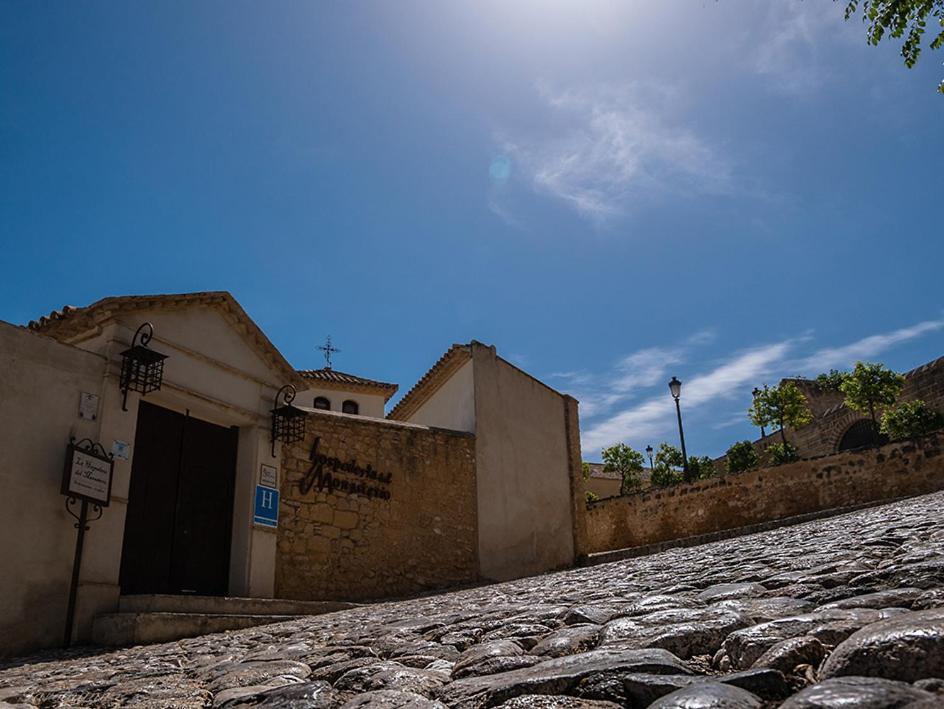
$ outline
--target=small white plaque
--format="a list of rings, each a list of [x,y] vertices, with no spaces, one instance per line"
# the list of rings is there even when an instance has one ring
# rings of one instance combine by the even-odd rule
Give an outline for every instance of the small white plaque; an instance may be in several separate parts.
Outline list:
[[[259,484],[272,488],[278,488],[278,471],[276,467],[265,464],[261,464]]]
[[[99,396],[95,394],[84,392],[80,392],[79,417],[84,420],[96,421],[99,401]]]
[[[130,453],[130,445],[126,442],[114,439],[112,447],[112,454],[116,460],[128,460]]]

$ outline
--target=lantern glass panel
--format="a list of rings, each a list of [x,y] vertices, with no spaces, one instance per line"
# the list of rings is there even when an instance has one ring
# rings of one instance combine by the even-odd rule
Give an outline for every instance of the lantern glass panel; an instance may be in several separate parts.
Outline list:
[[[673,377],[669,384],[671,394],[674,398],[678,399],[680,395],[681,386],[681,382],[677,378]]]

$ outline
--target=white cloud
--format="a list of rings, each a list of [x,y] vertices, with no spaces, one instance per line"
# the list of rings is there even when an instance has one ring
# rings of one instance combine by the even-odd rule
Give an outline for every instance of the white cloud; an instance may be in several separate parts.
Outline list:
[[[687,413],[693,411],[718,399],[725,399],[738,396],[744,386],[769,374],[778,362],[782,361],[791,345],[789,340],[749,350],[741,353],[707,373],[683,383],[683,395]],[[603,447],[619,441],[627,442],[636,447],[643,445],[643,440],[668,432],[673,424],[675,409],[670,396],[666,392],[627,409],[609,418],[588,427],[582,435],[582,446],[586,452],[596,451]]]
[[[830,368],[851,366],[857,361],[872,358],[898,344],[912,340],[929,333],[938,331],[944,328],[944,319],[919,322],[912,326],[899,329],[891,332],[869,336],[844,346],[822,349],[805,358],[798,363],[798,370],[806,373],[817,373]]]
[[[612,382],[612,386],[616,391],[624,392],[643,387],[648,387],[665,380],[668,367],[683,361],[684,350],[680,348],[669,348],[651,347],[636,352],[624,358],[617,366],[618,375]]]
[[[876,357],[895,346],[944,329],[944,319],[924,321],[911,326],[869,336],[845,345],[822,348],[808,355],[796,357],[793,352],[809,345],[811,337],[807,334],[738,352],[709,371],[684,380],[682,394],[686,415],[708,412],[721,423],[710,424],[716,429],[736,425],[737,421],[732,414],[725,418],[717,412],[722,402],[728,400],[749,400],[750,389],[755,385],[800,373],[811,375],[832,367],[849,367],[857,360]],[[620,388],[621,380],[618,374],[607,376],[586,405],[580,396],[583,424],[582,445],[585,455],[591,456],[605,446],[622,441],[639,448],[658,439],[671,437],[675,431],[675,408],[667,391],[613,413],[612,407],[626,398]],[[640,387],[661,383],[665,372],[656,373],[659,352],[678,353],[672,364],[684,362],[686,349],[647,348],[623,359],[638,365],[633,374],[640,377],[634,382]]]
[[[844,22],[843,15],[845,4],[834,2],[780,2],[766,4],[766,13],[758,29],[747,34],[745,38],[752,48],[750,58],[754,73],[769,80],[769,87],[776,91],[795,95],[813,92],[836,77],[829,58],[823,56],[823,48],[834,46],[836,38],[860,38],[860,34],[854,34],[853,22]]]
[[[730,167],[705,140],[691,130],[672,122],[668,108],[671,92],[633,85],[621,88],[605,87],[584,90],[556,91],[544,88],[540,92],[550,113],[546,122],[559,127],[555,133],[541,137],[528,136],[504,141],[502,149],[514,159],[518,171],[536,191],[553,197],[597,223],[625,213],[636,203],[649,202],[664,194],[721,193],[730,191]]]

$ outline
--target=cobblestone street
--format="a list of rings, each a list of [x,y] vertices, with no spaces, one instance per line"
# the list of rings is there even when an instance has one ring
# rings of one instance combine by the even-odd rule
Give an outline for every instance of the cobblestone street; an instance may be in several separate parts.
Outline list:
[[[247,630],[118,651],[82,649],[9,662],[0,669],[0,702],[6,706],[277,707],[730,707],[930,707],[944,705],[944,644],[944,492],[846,515],[688,549],[401,602],[391,602]]]

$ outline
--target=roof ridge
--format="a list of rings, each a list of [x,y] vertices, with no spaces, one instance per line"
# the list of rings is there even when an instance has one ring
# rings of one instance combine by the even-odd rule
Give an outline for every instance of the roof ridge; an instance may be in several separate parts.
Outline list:
[[[143,295],[108,296],[83,307],[66,306],[27,324],[28,329],[42,333],[69,344],[82,335],[100,328],[102,324],[125,311],[198,303],[219,309],[235,328],[257,351],[268,364],[283,373],[293,375],[291,381],[298,382],[298,374],[268,337],[227,290]]]
[[[384,396],[384,402],[388,401],[399,388],[397,384],[389,383],[356,375],[331,368],[326,367],[321,369],[296,370],[300,377],[308,381],[315,381],[330,387],[336,385],[380,391]]]
[[[451,371],[449,365],[459,352],[464,352],[471,358],[472,343],[464,344],[454,343],[446,351],[414,385],[387,415],[388,419],[404,420],[417,410],[445,381]]]

